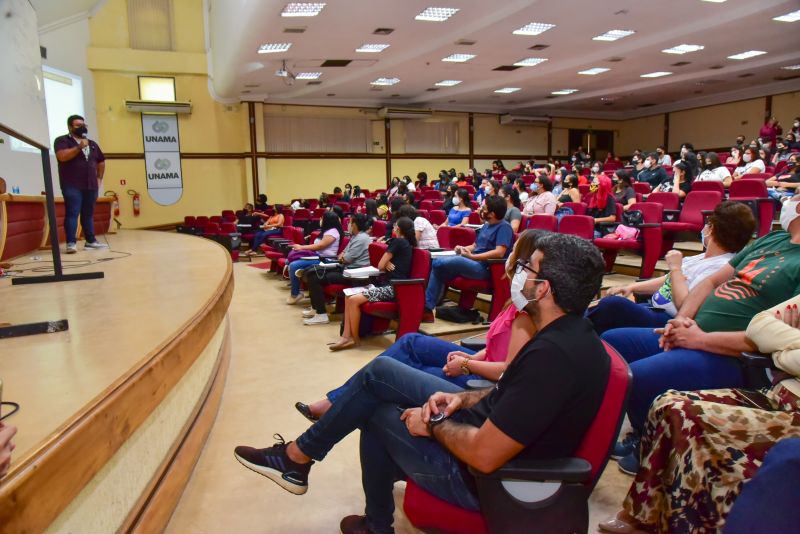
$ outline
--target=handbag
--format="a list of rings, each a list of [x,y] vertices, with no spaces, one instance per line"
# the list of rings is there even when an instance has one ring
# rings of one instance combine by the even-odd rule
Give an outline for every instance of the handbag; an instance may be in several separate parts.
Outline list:
[[[605,237],[612,237],[621,240],[634,240],[638,238],[640,233],[640,229],[620,224],[615,228],[614,233]]]
[[[638,210],[630,210],[622,213],[622,225],[629,227],[636,227],[644,223],[643,211]]]

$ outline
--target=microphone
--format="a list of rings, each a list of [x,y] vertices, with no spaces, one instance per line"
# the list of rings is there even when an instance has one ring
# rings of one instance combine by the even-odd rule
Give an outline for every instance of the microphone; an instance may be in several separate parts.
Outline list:
[[[88,161],[90,152],[90,146],[86,145],[88,146],[82,148],[82,151],[86,160]],[[80,138],[88,140],[87,133],[82,133]]]

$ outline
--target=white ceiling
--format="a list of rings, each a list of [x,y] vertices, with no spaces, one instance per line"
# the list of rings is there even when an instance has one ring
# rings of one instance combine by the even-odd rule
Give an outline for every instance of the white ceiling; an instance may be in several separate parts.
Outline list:
[[[93,11],[106,0],[30,0],[37,14],[38,24],[40,28],[66,20],[81,16],[85,16],[89,13]]]
[[[279,16],[287,0],[207,0],[211,87],[219,98],[283,103],[355,106],[408,105],[452,110],[562,115],[637,116],[704,103],[800,89],[800,71],[781,70],[782,66],[800,64],[800,22],[777,22],[771,18],[800,9],[798,0],[728,0],[722,4],[697,0],[446,0],[362,0],[330,1],[317,17],[286,18]],[[274,74],[284,59],[290,72],[322,71],[321,86],[298,80],[290,86]],[[418,13],[429,6],[461,8],[446,23],[414,21]],[[556,27],[538,36],[516,36],[512,31],[531,22],[556,23]],[[527,57],[548,58],[545,63],[508,72],[492,70]],[[612,29],[632,29],[638,33],[615,42],[595,41],[591,38]],[[282,54],[257,54],[260,43],[292,42],[291,50]],[[678,56],[660,51],[683,43],[705,45],[703,50]],[[354,49],[363,43],[386,43],[392,46],[378,54],[355,53]],[[440,59],[453,53],[473,53],[478,57],[466,63],[443,63]],[[369,83],[379,77],[398,77],[401,83],[375,91]],[[765,50],[768,54],[739,62],[725,58],[749,50]],[[353,59],[347,67],[319,68],[324,59]],[[429,91],[439,79],[464,80],[459,86]],[[603,66],[612,70],[596,76],[577,75],[577,71]],[[639,75],[655,71],[672,71],[674,75],[645,80]],[[550,92],[567,88],[580,89],[573,95],[550,98]],[[509,86],[523,89],[510,95],[496,95],[493,90]],[[391,36],[372,35],[378,27],[395,28]],[[306,27],[303,34],[283,33],[286,27]],[[538,43],[550,46],[542,51],[527,50]],[[456,45],[462,38],[476,42],[473,46]],[[689,66],[671,66],[678,61],[689,61]]]

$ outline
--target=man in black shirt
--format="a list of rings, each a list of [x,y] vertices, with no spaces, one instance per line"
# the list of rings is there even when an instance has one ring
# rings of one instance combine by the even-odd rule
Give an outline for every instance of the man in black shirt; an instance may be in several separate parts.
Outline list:
[[[570,235],[550,234],[538,240],[533,256],[519,259],[511,289],[514,306],[529,313],[538,333],[522,348],[494,388],[466,392],[448,382],[388,358],[376,358],[349,381],[350,385],[321,419],[291,443],[280,442],[263,450],[239,445],[234,456],[245,466],[267,477],[294,494],[306,493],[310,468],[315,460],[322,460],[334,445],[354,430],[361,429],[362,482],[366,498],[366,516],[347,516],[340,525],[342,532],[393,533],[393,483],[399,471],[436,496],[465,509],[480,509],[466,465],[489,474],[514,457],[545,458],[568,456],[575,451],[601,403],[608,377],[610,363],[607,353],[589,323],[581,316],[600,287],[604,266],[600,253],[590,242]]]
[[[647,182],[653,189],[661,183],[667,178],[667,174],[663,167],[658,164],[658,154],[654,152],[649,154],[644,161],[644,168],[638,174],[637,180],[641,182]]]

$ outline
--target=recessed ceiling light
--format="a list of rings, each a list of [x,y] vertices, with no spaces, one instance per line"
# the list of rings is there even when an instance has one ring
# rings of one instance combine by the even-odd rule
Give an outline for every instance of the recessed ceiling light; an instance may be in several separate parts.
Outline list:
[[[564,89],[560,90],[551,92],[552,95],[567,95],[572,94],[579,91],[577,90],[579,89]]]
[[[586,75],[597,75],[606,72],[610,70],[609,68],[601,68],[597,67],[599,68],[593,68],[577,72],[579,73],[577,74]]]
[[[269,43],[263,44],[258,48],[258,53],[262,54],[267,53],[276,53],[288,51],[291,47],[293,43]]]
[[[683,54],[703,50],[704,46],[700,45],[686,44],[682,44],[674,47],[662,50],[663,53],[674,54]]]
[[[800,64],[794,64],[796,65],[792,65],[781,67],[784,70],[800,70]]]
[[[800,10],[777,17],[773,18],[773,20],[787,22],[794,22],[800,20]]]
[[[555,27],[555,25],[546,23],[532,22],[512,32],[513,34],[518,35],[535,36],[543,33],[546,31]]]
[[[315,80],[319,78],[322,74],[322,72],[301,72],[295,76],[296,79],[301,80]]]
[[[656,71],[658,72],[654,72],[646,74],[640,75],[640,77],[645,78],[656,78],[671,75],[672,73],[673,72],[660,71]]]
[[[456,53],[442,59],[442,61],[447,62],[464,62],[468,61],[472,59],[477,56],[470,54],[462,54]]]
[[[730,56],[728,56],[728,59],[742,60],[762,55],[767,53],[764,51],[752,50],[745,52],[741,53]]]
[[[459,8],[433,7],[428,7],[416,16],[414,20],[440,22],[448,20],[452,16],[459,11]]]
[[[593,40],[606,41],[615,41],[622,38],[629,36],[635,33],[635,31],[627,30],[622,30],[614,29],[604,33],[604,34],[593,37]]]
[[[508,94],[516,92],[520,90],[521,90],[521,88],[515,87],[506,87],[493,91],[496,93],[504,94]]]
[[[527,58],[517,61],[512,65],[525,67],[530,66],[534,66],[546,61],[546,58],[535,58]]]
[[[451,87],[459,84],[463,82],[460,80],[443,80],[436,83],[435,84],[436,86],[445,87]]]
[[[326,5],[325,3],[288,3],[280,15],[284,17],[310,17],[317,16]]]
[[[367,53],[377,53],[381,52],[390,46],[389,44],[372,44],[366,43],[355,49],[356,52]]]
[[[728,0],[702,0],[706,2],[719,3],[723,3]]]
[[[370,83],[371,85],[378,86],[389,86],[397,84],[400,80],[397,78],[379,78]]]

